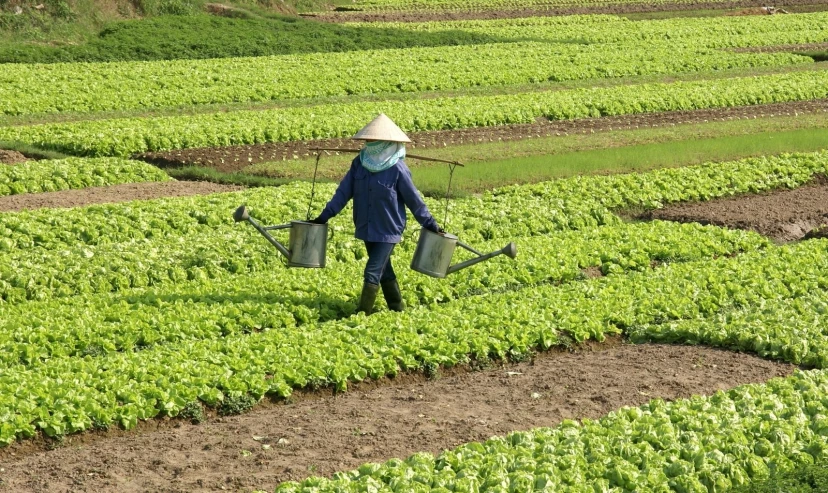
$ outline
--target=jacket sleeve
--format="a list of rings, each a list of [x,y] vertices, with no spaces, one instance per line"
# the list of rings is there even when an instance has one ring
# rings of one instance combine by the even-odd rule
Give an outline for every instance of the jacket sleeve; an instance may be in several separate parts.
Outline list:
[[[326,222],[333,217],[340,213],[341,211],[353,196],[354,167],[353,164],[338,186],[336,191],[332,199],[327,204],[318,218]]]
[[[405,204],[412,213],[417,221],[425,228],[435,232],[438,232],[438,225],[424,202],[421,198],[418,191],[414,185],[410,171],[404,163],[400,160],[400,176],[397,183],[398,190]]]

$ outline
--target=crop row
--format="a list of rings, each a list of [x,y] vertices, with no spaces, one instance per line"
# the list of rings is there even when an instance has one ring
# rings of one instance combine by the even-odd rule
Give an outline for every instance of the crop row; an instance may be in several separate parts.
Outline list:
[[[767,358],[778,359],[809,367],[828,368],[828,337],[825,318],[828,314],[828,292],[821,291],[802,299],[772,301],[758,307],[728,311],[710,316],[657,324],[647,324],[629,329],[630,338],[636,342],[659,342],[709,345],[754,353]]]
[[[666,203],[693,200],[704,200],[749,192],[754,193],[781,187],[794,188],[811,180],[814,174],[828,172],[828,151],[750,158],[727,162],[658,170],[642,173],[601,176],[582,176],[536,184],[506,187],[477,196],[452,200],[446,228],[469,242],[541,235],[559,231],[586,229],[621,222],[612,210],[627,207],[659,208]],[[278,224],[305,217],[311,189],[309,184],[297,183],[273,189],[262,189],[198,196],[95,205],[73,210],[39,210],[0,214],[0,254],[10,261],[19,261],[16,251],[38,247],[49,250],[72,250],[71,255],[95,256],[95,251],[83,251],[83,245],[111,245],[135,241],[177,239],[182,244],[191,243],[202,235],[216,235],[210,244],[223,241],[219,236],[244,226],[233,224],[232,213],[240,203],[248,203],[254,216],[267,224]],[[331,222],[338,236],[349,235],[354,229],[345,210]],[[315,210],[319,210],[324,199],[333,193],[333,185],[317,186]],[[444,202],[426,198],[429,208],[436,213],[446,207]],[[257,237],[250,228],[249,237]]]
[[[135,352],[114,352],[96,357],[98,348],[91,348],[85,357],[55,355],[41,362],[38,357],[42,347],[35,343],[29,348],[34,356],[30,364],[9,365],[0,375],[0,413],[11,417],[0,425],[0,439],[4,442],[31,435],[39,429],[52,436],[115,423],[128,427],[160,413],[176,415],[184,406],[198,399],[210,405],[251,395],[256,400],[267,394],[286,396],[296,387],[332,385],[343,391],[350,382],[436,365],[452,365],[474,359],[521,357],[534,348],[549,348],[564,339],[603,339],[605,333],[618,333],[631,326],[712,315],[722,310],[761,305],[769,300],[804,297],[828,287],[827,241],[813,240],[795,246],[766,249],[730,258],[667,265],[659,269],[554,286],[548,284],[514,292],[467,297],[447,303],[418,307],[402,313],[384,311],[367,318],[361,315],[334,321],[268,330],[272,326],[279,326],[280,306],[271,309],[268,301],[275,301],[283,291],[280,281],[267,274],[241,280],[235,292],[214,293],[205,300],[194,300],[185,293],[177,297],[147,296],[143,305],[161,305],[175,313],[175,320],[164,324],[164,336],[209,330],[228,333],[223,337],[158,344]],[[125,317],[153,319],[154,311],[144,314],[142,305],[120,311],[115,321],[123,325]],[[76,318],[84,320],[84,311],[79,311]],[[96,331],[96,323],[86,329]]]
[[[827,98],[828,94],[828,71],[808,71],[797,73],[659,84],[649,84],[525,93],[506,96],[474,96],[428,99],[415,98],[397,101],[328,104],[308,107],[153,118],[129,118],[0,128],[0,138],[62,150],[75,155],[106,156],[124,156],[140,152],[188,148],[303,140],[350,136],[380,112],[385,112],[406,131],[439,130],[518,123],[531,123],[540,117],[556,120],[680,110],[728,107]]]
[[[303,285],[309,275],[319,282],[336,275],[339,284],[360,278],[356,265],[361,265],[365,254],[362,243],[342,235],[329,244],[328,272],[318,278],[304,270],[291,269],[283,272],[283,257],[251,229],[239,227],[236,231],[202,235],[196,242],[179,238],[137,241],[124,244],[89,246],[53,251],[38,249],[0,256],[0,300],[10,303],[68,297],[83,294],[122,292],[135,288],[160,288],[182,282],[221,278],[250,273],[279,271],[278,277],[298,292],[305,291]],[[654,261],[684,261],[751,250],[765,246],[768,241],[755,234],[689,225],[654,222],[640,225],[625,225],[563,233],[553,236],[521,238],[521,249],[532,248],[528,259],[523,256],[519,267],[500,266],[505,277],[515,276],[514,283],[575,279],[583,268],[596,267],[607,273],[620,269],[648,267]],[[395,251],[401,265],[409,263],[416,242],[404,241]],[[548,260],[548,265],[534,264],[541,251]],[[497,241],[487,242],[486,247],[496,250],[503,246]]]
[[[788,65],[814,62],[811,58],[785,53],[735,53],[709,49],[683,48],[646,44],[621,48],[613,44],[551,44],[546,41],[479,45],[246,58],[145,62],[33,65],[9,65],[0,76],[0,83],[9,89],[7,98],[0,98],[0,113],[15,115],[36,113],[105,111],[176,106],[431,91],[456,90],[474,87],[516,85],[552,81],[711,71],[738,68]],[[373,76],[368,78],[357,75],[368,72]]]
[[[249,227],[231,223],[231,210],[246,199],[254,208],[254,215],[271,224],[300,216],[309,186],[297,184],[274,189],[107,205],[97,205],[75,210],[47,210],[0,214],[4,252],[0,252],[0,300],[13,303],[95,293],[122,292],[130,288],[157,287],[188,281],[281,269],[281,257]],[[636,174],[598,177],[579,177],[534,185],[505,188],[489,194],[453,201],[451,217],[464,218],[444,225],[471,243],[494,239],[492,250],[505,240],[554,234],[551,240],[571,259],[553,278],[566,278],[580,268],[592,266],[612,269],[614,250],[628,248],[649,252],[645,258],[664,262],[752,249],[763,244],[740,233],[698,231],[697,242],[682,244],[682,236],[693,236],[694,226],[672,227],[662,225],[620,227],[620,221],[610,210],[626,207],[656,208],[667,202],[704,199],[799,185],[828,168],[828,153],[814,153],[742,160]],[[331,262],[351,263],[365,256],[361,244],[353,239],[347,210],[330,223],[338,232],[329,250]],[[663,233],[672,247],[653,250],[648,241]],[[410,254],[416,229],[412,229],[398,251]],[[592,241],[607,242],[600,254],[586,256]],[[583,238],[558,233],[574,230],[583,231]],[[594,230],[601,225],[619,226],[613,230]],[[429,200],[433,210],[442,205]],[[566,244],[585,245],[571,250]],[[329,186],[319,193],[330,193]]]
[[[51,279],[34,279],[45,301],[22,303],[12,298],[0,307],[0,368],[20,364],[28,365],[58,356],[75,356],[142,349],[156,344],[213,338],[267,329],[288,329],[353,315],[353,297],[359,292],[363,262],[353,260],[363,249],[361,245],[336,245],[337,253],[350,257],[351,261],[329,260],[329,271],[297,269],[284,270],[273,251],[263,251],[251,259],[249,252],[261,249],[245,247],[244,258],[238,259],[238,242],[210,252],[203,248],[204,258],[190,256],[183,262],[170,261],[167,266],[147,265],[126,257],[138,267],[127,273],[128,267],[112,272],[96,263],[86,270],[67,262],[68,279],[65,283],[57,271]],[[520,262],[491,261],[440,281],[402,269],[399,275],[408,307],[450,302],[458,298],[544,284],[557,284],[586,278],[582,269],[594,267],[607,274],[649,270],[653,264],[695,261],[737,254],[768,247],[770,242],[755,234],[696,225],[656,222],[649,224],[620,225],[558,235],[519,239]],[[117,290],[116,282],[140,284],[149,276],[164,276],[168,272],[180,274],[174,281],[187,283],[158,282],[152,288]],[[83,296],[48,300],[79,284],[87,289]],[[398,265],[408,265],[412,254],[411,248],[394,255]],[[259,266],[256,272],[228,272],[228,267],[243,264]],[[490,242],[479,247],[493,250],[503,246]],[[214,312],[208,321],[201,312]],[[255,295],[251,286],[261,286]],[[193,321],[186,329],[182,321]],[[189,260],[199,265],[186,265]]]
[[[14,166],[0,166],[0,196],[28,193],[36,193],[129,183],[169,181],[170,177],[158,168],[144,162],[127,160],[116,158],[70,158],[59,160],[32,161]]]
[[[556,428],[541,428],[463,445],[434,457],[427,453],[417,453],[404,460],[393,459],[381,464],[369,463],[354,471],[334,474],[333,479],[311,478],[299,483],[285,483],[276,489],[276,493],[309,493],[379,491],[420,493],[436,491],[493,492],[537,491],[576,493],[623,491],[703,493],[720,492],[824,459],[828,450],[828,400],[828,372],[813,370],[759,384],[744,385],[726,392],[720,391],[708,397],[696,396],[671,402],[658,399],[639,407],[624,407],[598,420],[565,420]]]
[[[800,373],[760,385],[751,385],[705,397],[697,397],[668,404],[658,399],[638,408],[622,408],[597,421],[566,422],[554,429],[539,429],[491,439],[483,444],[473,443],[445,452],[436,458],[419,453],[403,461],[395,459],[383,464],[367,464],[354,471],[336,474],[333,480],[314,478],[298,483],[285,483],[276,490],[281,493],[310,491],[353,491],[366,486],[389,487],[391,491],[428,491],[441,487],[456,491],[522,490],[577,491],[580,484],[591,483],[591,491],[608,491],[612,488],[648,491],[724,491],[763,477],[826,458],[828,450],[828,429],[825,422],[828,375],[824,370]],[[828,291],[816,289],[808,293],[789,293],[762,303],[681,320],[635,325],[624,329],[634,342],[661,342],[709,345],[756,353],[761,356],[819,368],[828,366],[828,341],[824,329],[828,315]]]
[[[474,11],[497,10],[541,10],[572,6],[622,5],[644,3],[654,5],[694,3],[694,0],[362,0],[348,4],[347,11],[372,12],[404,11],[408,12],[415,11]]]
[[[578,41],[588,43],[621,43],[630,47],[648,43],[660,46],[707,48],[732,48],[736,47],[789,45],[828,42],[828,12],[813,13],[778,16],[724,16],[705,18],[676,18],[641,22],[615,16],[560,16],[493,20],[448,21],[421,23],[394,23],[385,25],[391,28],[418,32],[448,32],[456,30],[489,36],[502,41],[527,39],[566,42]]]

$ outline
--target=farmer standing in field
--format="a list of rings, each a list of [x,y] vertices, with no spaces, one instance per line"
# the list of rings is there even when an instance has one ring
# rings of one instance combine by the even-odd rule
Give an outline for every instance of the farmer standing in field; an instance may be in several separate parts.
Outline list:
[[[357,311],[371,315],[380,286],[390,311],[402,311],[404,307],[399,285],[391,263],[391,254],[396,244],[400,242],[406,223],[406,205],[423,228],[443,234],[413,183],[411,173],[403,160],[406,154],[405,143],[411,141],[401,129],[386,115],[381,114],[351,138],[366,141],[365,146],[353,161],[349,170],[339,185],[333,197],[313,223],[324,224],[342,210],[353,197],[353,218],[355,226],[355,237],[365,242],[368,258],[364,273],[364,283]]]

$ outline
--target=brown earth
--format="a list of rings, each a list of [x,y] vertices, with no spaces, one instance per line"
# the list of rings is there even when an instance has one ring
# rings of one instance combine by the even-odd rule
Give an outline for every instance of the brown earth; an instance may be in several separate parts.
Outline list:
[[[828,226],[828,178],[820,177],[815,183],[790,190],[785,190],[753,195],[747,195],[701,202],[670,205],[644,214],[644,218],[708,224],[738,229],[752,230],[780,242],[796,241],[808,237],[826,236],[824,231],[818,231],[809,236],[810,232]]]
[[[703,122],[708,121],[823,112],[828,111],[828,99],[737,107],[652,113],[559,121],[540,119],[534,124],[507,125],[442,131],[416,132],[409,135],[412,140],[409,149],[441,148],[447,145],[473,144],[477,142],[504,141],[578,133],[588,133]],[[198,148],[140,154],[135,157],[163,167],[176,167],[190,165],[200,165],[226,172],[238,171],[253,164],[294,159],[311,155],[310,147],[343,148],[357,148],[356,142],[349,139],[325,139],[321,140],[285,142],[211,148]]]
[[[768,3],[762,0],[737,0],[733,1],[707,1],[664,3],[657,2],[632,4],[628,3],[593,5],[543,7],[506,10],[426,11],[394,12],[371,12],[349,11],[347,7],[340,7],[340,11],[301,15],[328,22],[417,22],[486,19],[503,19],[548,16],[591,14],[615,14],[619,15],[640,13],[705,10],[724,10],[754,7],[763,7]],[[819,6],[828,5],[828,0],[788,0],[782,5],[777,5],[776,9],[800,6]],[[756,9],[755,15],[768,15]]]
[[[244,187],[203,182],[175,181],[168,182],[155,182],[122,184],[109,186],[52,192],[11,195],[0,197],[0,211],[17,211],[42,208],[61,208],[78,207],[92,204],[125,202],[135,200],[145,200],[157,198],[199,195],[240,190]]]
[[[436,453],[470,441],[481,441],[495,435],[557,424],[567,418],[597,418],[626,405],[641,405],[654,398],[674,399],[705,394],[792,373],[794,366],[763,360],[750,355],[701,347],[662,345],[622,345],[617,338],[612,344],[594,345],[595,351],[546,353],[538,355],[534,361],[477,372],[454,370],[433,381],[411,375],[371,384],[354,385],[345,393],[333,396],[320,393],[298,397],[292,405],[266,403],[243,415],[213,419],[201,425],[155,419],[130,432],[116,431],[70,437],[52,451],[25,441],[0,450],[0,479],[8,491],[77,491],[160,492],[271,489],[281,482],[353,469],[364,463],[406,457],[417,451]]]
[[[25,162],[29,160],[26,156],[17,151],[0,149],[0,164],[5,164],[12,165],[21,163]]]

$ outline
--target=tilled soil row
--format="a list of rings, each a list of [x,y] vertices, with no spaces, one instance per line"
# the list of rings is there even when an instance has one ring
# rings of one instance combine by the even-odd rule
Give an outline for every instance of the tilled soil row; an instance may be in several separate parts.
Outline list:
[[[670,205],[644,214],[642,219],[655,219],[695,223],[755,231],[778,242],[787,242],[810,238],[825,237],[828,232],[828,178],[820,176],[813,183],[795,189],[748,195],[708,201]]]
[[[476,372],[453,370],[435,381],[409,375],[372,384],[353,385],[348,392],[335,396],[320,393],[302,397],[292,404],[264,404],[243,415],[214,419],[200,425],[171,421],[153,420],[142,425],[140,430],[82,434],[68,438],[53,451],[24,442],[0,450],[0,479],[8,491],[138,491],[177,492],[262,489],[270,492],[280,482],[353,469],[367,462],[379,462],[424,451],[436,454],[470,441],[478,441],[515,431],[555,425],[565,419],[598,418],[619,407],[641,405],[656,397],[670,400],[718,391],[791,374],[795,367],[760,359],[751,355],[694,346],[654,345],[622,345],[618,339],[612,344],[594,346],[601,350],[572,353],[542,353],[531,362]]]
[[[507,125],[442,131],[416,132],[409,135],[412,140],[409,149],[441,148],[450,145],[470,144],[484,142],[508,141],[577,133],[590,133],[646,127],[654,127],[711,121],[823,112],[828,110],[828,99],[713,109],[651,113],[560,121],[541,119],[532,124]],[[345,148],[355,148],[359,145],[351,139],[325,139],[321,140],[284,142],[214,148],[199,148],[139,154],[135,157],[163,167],[175,167],[194,165],[209,167],[226,172],[238,171],[252,164],[306,157],[312,154],[311,147]]]
[[[739,8],[764,7],[768,3],[760,0],[737,0],[735,1],[709,1],[666,3],[624,3],[597,5],[563,6],[552,6],[545,8],[531,8],[508,10],[444,11],[376,12],[344,11],[307,14],[302,15],[326,22],[340,23],[347,22],[415,22],[469,20],[481,20],[588,14],[615,14],[620,15],[637,13],[706,10],[726,10]],[[779,8],[798,6],[828,5],[828,0],[786,0]],[[757,9],[756,15],[763,15]]]
[[[134,183],[51,192],[12,195],[0,197],[0,212],[17,211],[44,208],[66,208],[105,203],[117,203],[135,200],[144,200],[168,197],[177,197],[207,194],[240,190],[242,187],[205,182],[181,181],[171,181],[169,182],[156,182]]]

